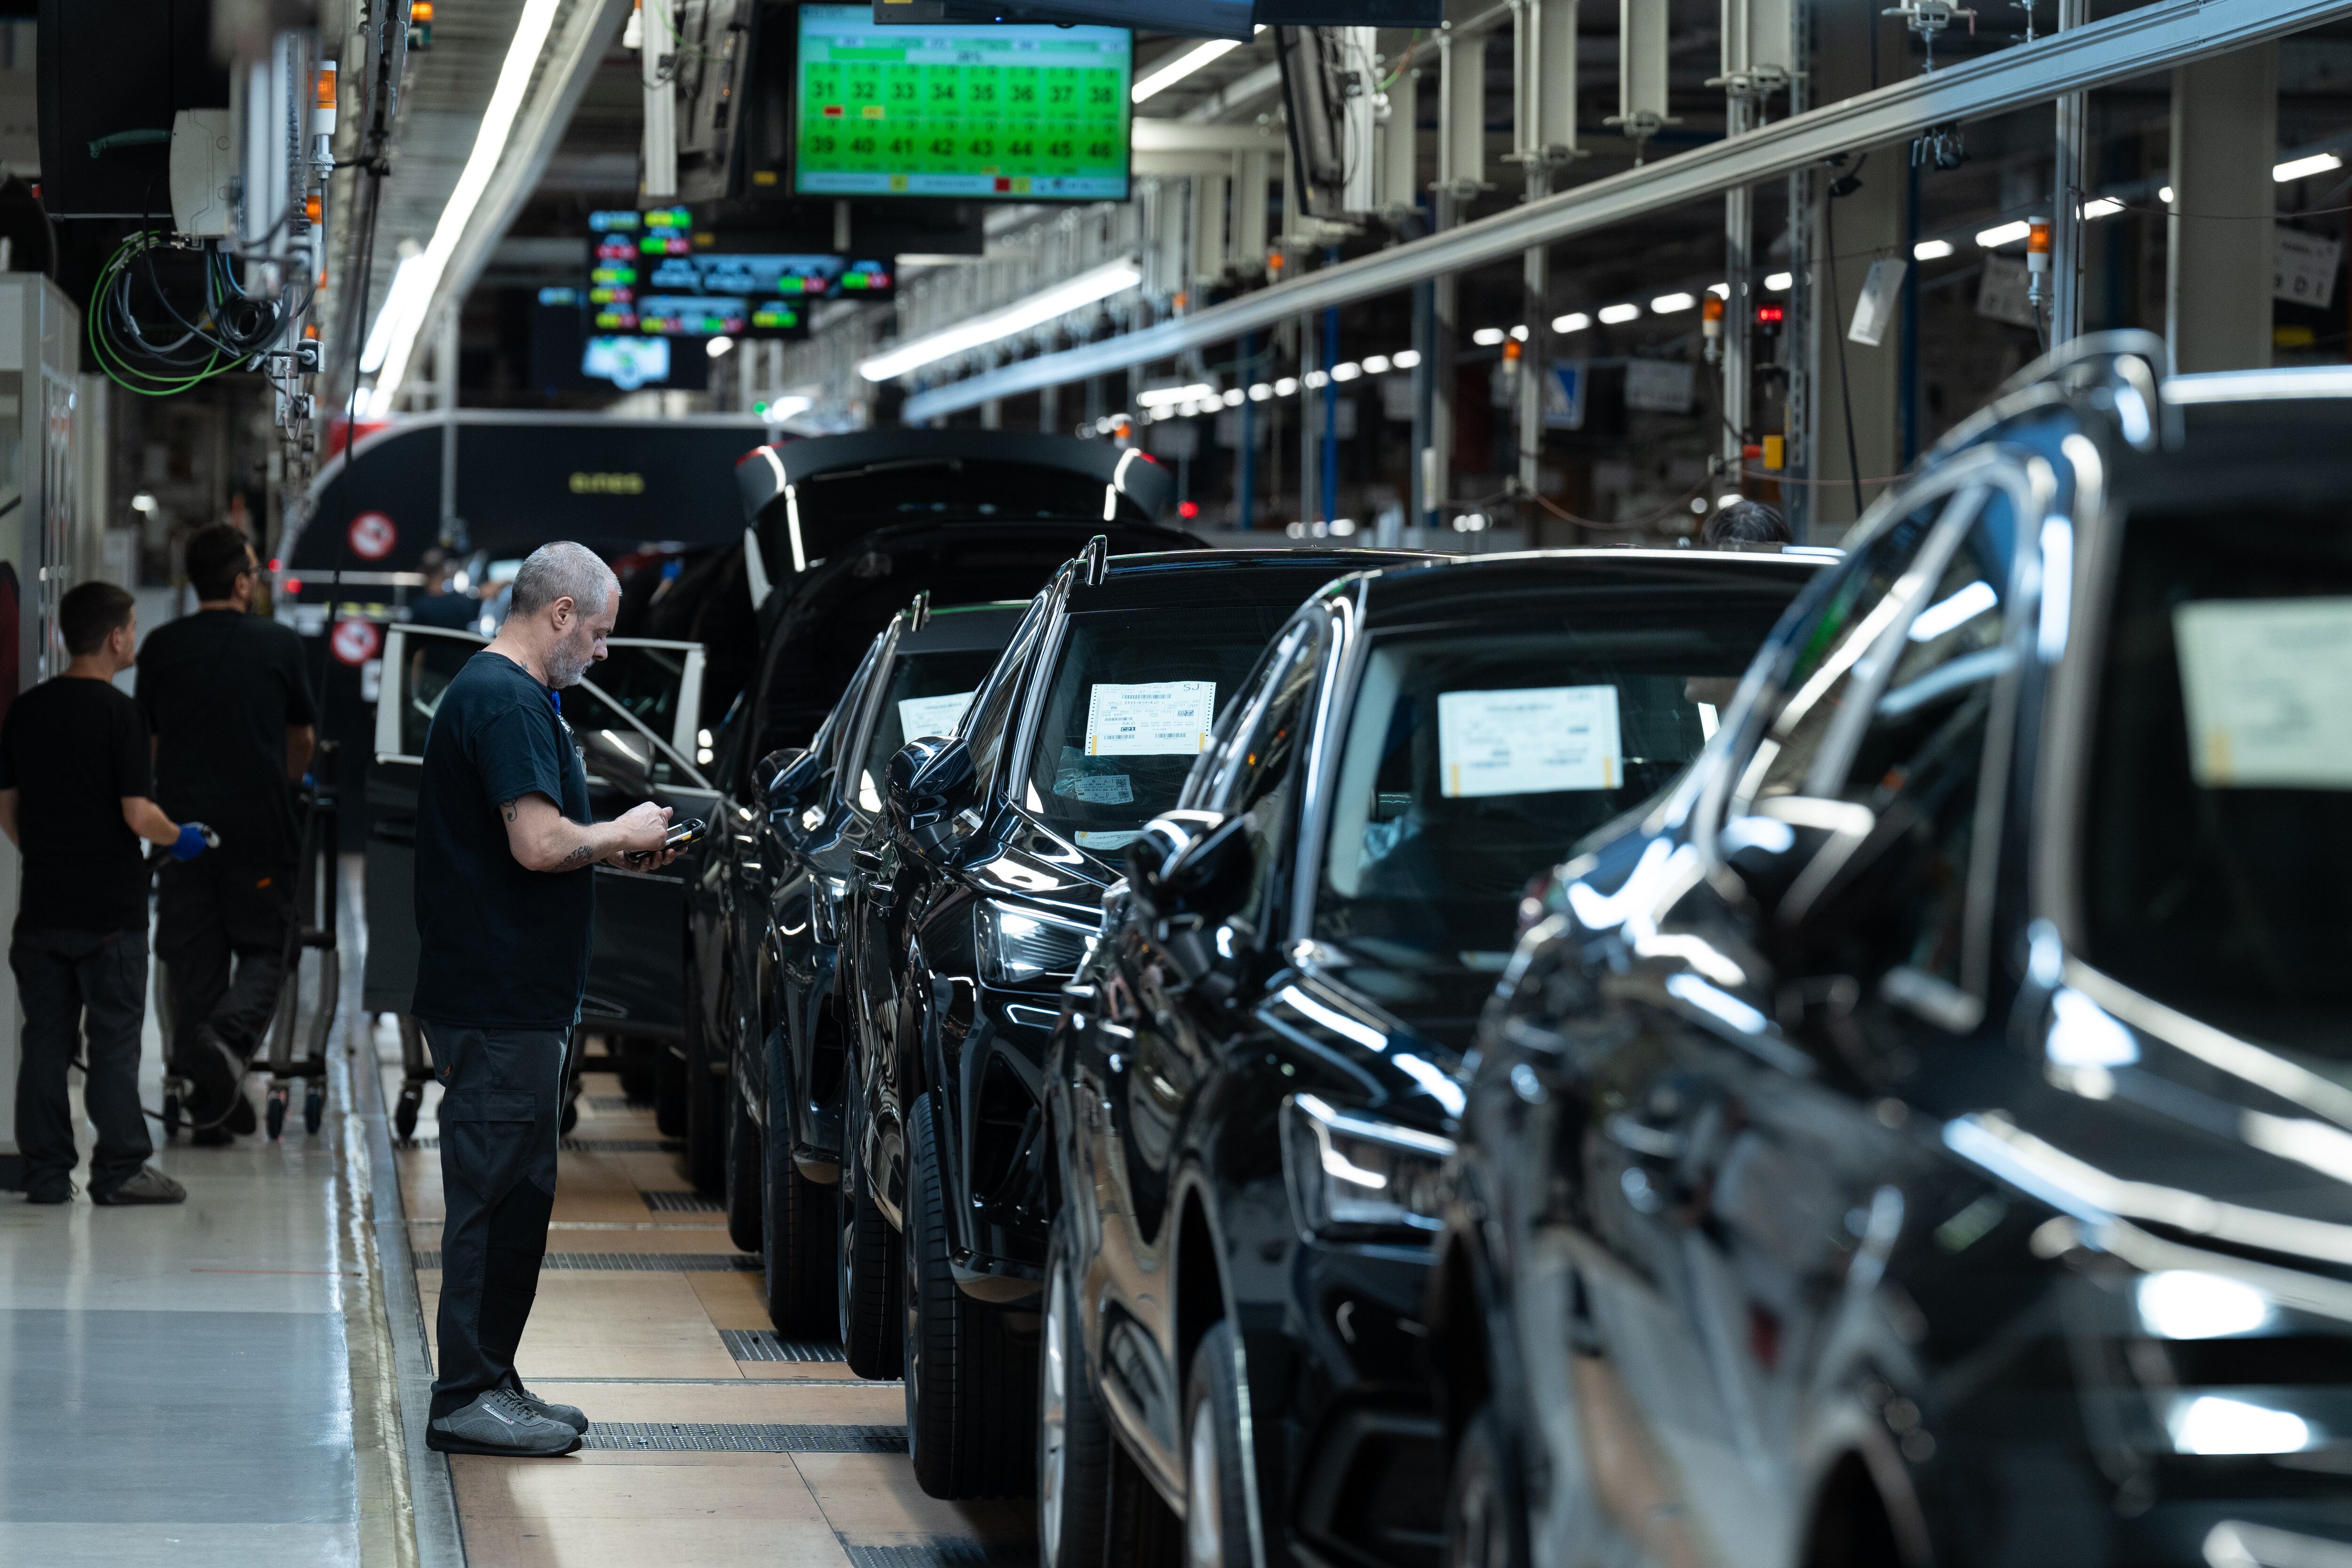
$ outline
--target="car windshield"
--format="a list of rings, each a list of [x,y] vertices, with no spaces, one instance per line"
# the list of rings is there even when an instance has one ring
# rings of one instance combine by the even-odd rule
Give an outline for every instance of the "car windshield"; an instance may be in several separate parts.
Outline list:
[[[2347,1009],[2352,995],[2352,543],[2338,505],[2132,516],[2124,542],[2108,628],[2082,842],[2089,962],[2134,988],[2218,1026],[2279,1047],[2342,1079],[2352,1059]]]
[[[986,648],[933,650],[901,654],[894,660],[865,750],[855,789],[856,805],[869,815],[882,810],[888,760],[911,740],[953,733],[971,698],[997,661],[1000,650]]]
[[[1563,858],[1578,839],[1660,793],[1695,758],[1787,601],[1763,596],[1694,609],[1654,606],[1642,616],[1575,616],[1576,625],[1466,627],[1379,637],[1358,686],[1339,776],[1314,927],[1318,939],[1353,943],[1390,960],[1500,968],[1511,944],[1519,900],[1531,879]]]
[[[1171,807],[1223,701],[1229,700],[1293,606],[1187,605],[1156,608],[1073,613],[1033,749],[1024,804],[1028,810],[1090,850],[1116,850],[1133,839],[1150,818]]]

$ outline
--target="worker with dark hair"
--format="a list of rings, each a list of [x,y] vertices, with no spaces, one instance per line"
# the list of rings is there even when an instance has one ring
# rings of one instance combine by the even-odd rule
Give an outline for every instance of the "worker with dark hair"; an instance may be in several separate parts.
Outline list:
[[[421,564],[425,582],[424,593],[408,605],[412,623],[447,629],[475,631],[482,612],[480,602],[459,585],[460,568],[437,547],[427,550]]]
[[[89,1195],[100,1205],[184,1202],[181,1184],[145,1163],[154,1150],[142,1111],[137,1082],[147,986],[147,873],[141,840],[166,847],[184,863],[203,852],[208,837],[202,824],[172,822],[152,798],[149,730],[138,706],[111,684],[114,675],[132,666],[136,634],[132,596],[114,584],[93,582],[70,589],[59,602],[58,619],[69,662],[64,673],[17,697],[0,725],[0,829],[24,854],[21,894],[10,955],[24,1016],[14,1124],[29,1202],[67,1202],[77,1156],[67,1072],[79,1043],[87,1045],[84,1106],[98,1132],[89,1172]]]
[[[187,1107],[197,1144],[223,1144],[255,1127],[254,1112],[241,1088],[245,1066],[261,1044],[286,973],[285,951],[300,846],[292,784],[307,773],[314,743],[314,713],[300,640],[291,629],[249,613],[260,573],[253,548],[241,529],[220,522],[197,531],[186,543],[184,570],[199,598],[196,613],[156,628],[140,652],[136,698],[155,734],[156,797],[169,814],[200,816],[218,832],[221,851],[197,863],[165,868],[157,892],[156,951],[165,966],[173,1065],[194,1086]]]
[[[1779,510],[1767,503],[1744,498],[1717,510],[1702,527],[1702,542],[1709,548],[1730,544],[1792,544],[1793,534]]]

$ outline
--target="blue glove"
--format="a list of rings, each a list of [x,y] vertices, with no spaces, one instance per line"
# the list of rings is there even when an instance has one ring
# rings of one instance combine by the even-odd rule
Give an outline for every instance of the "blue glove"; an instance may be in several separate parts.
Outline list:
[[[208,848],[218,847],[218,835],[202,824],[191,822],[182,825],[178,839],[168,849],[173,859],[183,862],[189,861]]]

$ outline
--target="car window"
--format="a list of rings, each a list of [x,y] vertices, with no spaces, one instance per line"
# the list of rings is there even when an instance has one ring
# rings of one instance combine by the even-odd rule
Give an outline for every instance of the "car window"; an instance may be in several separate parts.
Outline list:
[[[630,723],[623,708],[598,690],[592,679],[562,690],[559,702],[592,784],[608,784],[625,795],[649,796],[656,786],[698,783],[673,761],[672,753]]]
[[[2317,500],[2289,504],[2250,500],[2226,507],[2137,509],[2126,523],[2100,652],[2102,662],[2080,844],[2087,959],[2131,987],[2210,1023],[2282,1048],[2343,1079],[2352,1060],[2342,1021],[2352,994],[2352,542],[2339,502]]]
[[[1138,837],[1146,821],[1172,806],[1188,774],[1206,746],[1213,723],[1295,605],[1194,604],[1078,611],[1069,616],[1043,702],[1021,800],[1027,811],[1091,850],[1116,850]]]
[[[976,773],[984,789],[992,781],[1001,762],[1011,719],[1025,686],[1025,676],[1055,592],[1050,588],[1036,596],[981,689],[966,710],[957,733],[966,742]]]
[[[1237,912],[1242,922],[1261,932],[1277,917],[1281,889],[1286,883],[1312,701],[1329,644],[1330,620],[1319,613],[1294,622],[1264,655],[1258,672],[1236,691],[1230,737],[1214,755],[1203,797],[1212,809],[1250,817],[1245,832],[1253,866],[1250,894]]]
[[[953,735],[976,691],[998,660],[997,650],[984,649],[943,649],[899,654],[878,683],[880,688],[851,792],[854,805],[869,816],[881,812],[886,787],[888,759],[913,739]]]
[[[481,639],[461,637],[436,637],[410,631],[404,637],[407,667],[404,684],[400,721],[400,752],[401,755],[422,757],[433,717],[446,689],[465,664],[486,645]]]

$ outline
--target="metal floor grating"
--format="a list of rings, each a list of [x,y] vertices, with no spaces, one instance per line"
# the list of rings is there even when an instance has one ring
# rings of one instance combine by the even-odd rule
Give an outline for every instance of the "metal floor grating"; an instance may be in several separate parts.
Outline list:
[[[685,1146],[682,1141],[664,1139],[623,1139],[564,1138],[560,1142],[563,1152],[607,1153],[639,1152],[681,1152]],[[437,1136],[428,1135],[410,1140],[403,1146],[433,1151],[440,1146]]]
[[[807,1362],[842,1363],[846,1360],[840,1345],[818,1341],[782,1341],[771,1330],[720,1330],[720,1336],[731,1356],[738,1362]]]
[[[641,1195],[648,1210],[658,1213],[723,1213],[725,1205],[721,1200],[693,1191],[643,1191]]]
[[[904,1426],[678,1423],[593,1423],[582,1444],[585,1449],[705,1452],[720,1451],[771,1453],[904,1453],[907,1440]]]
[[[616,1112],[629,1110],[651,1110],[656,1108],[653,1101],[636,1100],[625,1096],[586,1096],[586,1102],[591,1109],[602,1112]]]
[[[642,1272],[756,1272],[763,1268],[759,1257],[735,1254],[608,1253],[558,1252],[546,1254],[541,1262],[541,1270]],[[440,1251],[415,1251],[414,1268],[422,1270],[439,1270],[442,1266]]]
[[[978,1542],[939,1542],[919,1545],[857,1545],[842,1542],[852,1568],[1023,1568],[1037,1560],[1034,1549],[1026,1553]]]

